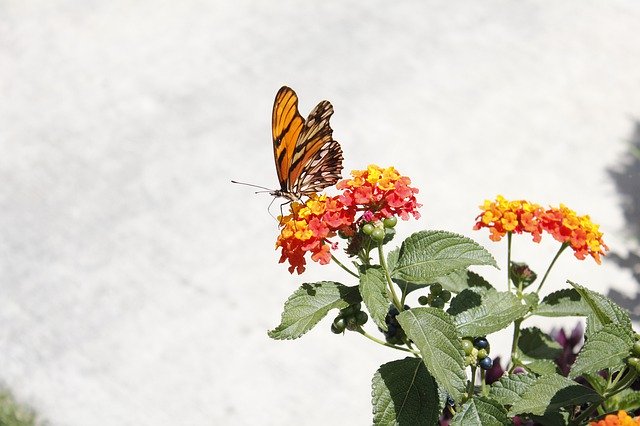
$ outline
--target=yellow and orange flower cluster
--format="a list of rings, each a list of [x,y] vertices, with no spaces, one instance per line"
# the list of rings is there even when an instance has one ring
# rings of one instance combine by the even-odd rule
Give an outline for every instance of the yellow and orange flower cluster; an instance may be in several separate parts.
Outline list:
[[[332,197],[325,195],[312,195],[303,203],[295,202],[291,204],[291,214],[279,218],[281,230],[276,243],[276,249],[281,248],[280,264],[288,260],[290,272],[304,273],[306,263],[305,254],[311,252],[311,259],[322,264],[328,263],[331,258],[330,248],[336,248],[337,244],[330,241],[339,231],[348,236],[352,236],[356,233],[361,222],[371,222],[396,215],[405,220],[412,216],[419,219],[417,208],[421,207],[414,198],[419,189],[410,187],[410,178],[401,175],[392,167],[384,169],[371,164],[366,170],[356,170],[351,173],[353,178],[338,182],[337,188],[343,190],[342,194]]]
[[[620,410],[617,415],[611,414],[607,415],[604,419],[596,422],[590,422],[588,426],[640,426],[640,417],[631,417],[625,410]]]
[[[352,179],[343,180],[337,183],[336,187],[344,191],[339,200],[346,206],[353,206],[368,213],[367,221],[384,219],[396,215],[404,220],[408,220],[410,214],[417,219],[421,216],[417,210],[421,205],[416,202],[415,194],[419,192],[417,188],[410,187],[411,181],[409,177],[403,176],[392,166],[384,169],[376,165],[369,165],[366,170],[355,170],[351,172]]]
[[[539,242],[543,232],[547,232],[558,241],[571,247],[576,258],[583,260],[588,254],[600,265],[601,257],[608,248],[604,242],[598,225],[593,223],[588,215],[579,216],[572,210],[561,204],[558,208],[551,207],[545,210],[539,205],[524,200],[510,201],[499,195],[495,201],[486,200],[481,207],[482,213],[477,216],[474,229],[489,228],[491,240],[498,241],[508,233],[530,233],[535,242]]]

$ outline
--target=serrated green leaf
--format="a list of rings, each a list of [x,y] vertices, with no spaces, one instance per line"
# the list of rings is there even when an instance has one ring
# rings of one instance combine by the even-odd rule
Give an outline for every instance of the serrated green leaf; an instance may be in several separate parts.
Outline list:
[[[595,317],[602,326],[610,323],[619,324],[629,329],[632,329],[631,321],[628,312],[615,303],[610,299],[605,296],[570,281],[566,281],[580,294],[582,298],[591,309]]]
[[[572,406],[590,402],[601,402],[601,397],[592,390],[558,374],[551,374],[538,378],[521,397],[521,399],[515,402],[509,411],[509,416],[514,416],[520,414],[530,414],[538,416],[543,416],[549,413],[553,413],[564,407]]]
[[[419,358],[406,358],[402,360],[393,361],[382,365],[375,374],[372,381],[372,400],[375,425],[432,425],[437,423],[441,410],[438,395],[438,387],[434,378],[430,375],[422,362]]]
[[[549,317],[582,316],[587,316],[591,311],[588,305],[582,298],[576,289],[563,289],[547,295],[533,312],[534,315]]]
[[[492,289],[488,290],[477,288],[471,288],[462,291],[453,299],[447,312],[454,316],[454,322],[460,336],[483,336],[501,330],[526,314],[528,310],[528,306],[510,292],[498,292]]]
[[[386,331],[387,327],[385,319],[389,309],[389,301],[387,293],[387,284],[384,272],[380,267],[369,267],[360,272],[360,293],[374,323],[379,327]]]
[[[403,311],[396,318],[407,335],[415,344],[420,351],[424,362],[429,372],[446,391],[451,395],[454,400],[459,401],[462,397],[466,387],[466,376],[464,366],[464,352],[451,317],[443,311],[436,308],[421,307]]]
[[[413,234],[403,242],[393,276],[406,281],[420,284],[433,282],[437,278],[445,276],[454,271],[464,269],[472,265],[487,265],[498,266],[489,252],[474,241],[461,235],[443,231],[422,231]]]
[[[537,293],[533,292],[534,293],[527,293],[523,295],[523,299],[524,303],[528,306],[528,310],[530,311],[535,309],[538,305],[539,301],[539,297]]]
[[[362,300],[357,286],[348,287],[336,282],[324,281],[312,284],[305,283],[291,295],[285,303],[280,325],[267,333],[272,338],[278,340],[298,338],[315,326],[333,308],[341,309],[358,302]]]
[[[586,373],[595,373],[603,369],[608,368],[614,371],[618,371],[625,366],[625,359],[628,357],[634,342],[633,333],[622,325],[610,323],[606,325],[589,337],[580,351],[573,365],[569,374],[569,378],[574,378]]]
[[[559,356],[562,352],[562,346],[546,334],[536,327],[529,327],[521,330],[520,336],[518,342],[518,350],[519,348],[522,360],[534,360],[543,359],[552,360]]]
[[[501,426],[514,424],[507,418],[507,410],[498,402],[486,397],[479,396],[475,396],[460,407],[460,411],[452,418],[450,425],[453,426]]]
[[[528,373],[526,374],[510,374],[499,379],[499,381],[492,383],[489,394],[493,399],[504,405],[512,405],[521,398],[521,395],[525,393],[528,389],[538,378],[533,374]]]
[[[535,360],[528,362],[524,362],[525,366],[529,371],[538,375],[545,375],[554,374],[558,372],[558,367],[555,362],[550,360],[541,359],[539,360]]]

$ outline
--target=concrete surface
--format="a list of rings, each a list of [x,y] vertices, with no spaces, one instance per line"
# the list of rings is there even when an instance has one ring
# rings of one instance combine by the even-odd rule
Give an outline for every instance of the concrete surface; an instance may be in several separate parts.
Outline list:
[[[39,1],[3,0],[0,9],[0,379],[54,425],[309,425],[370,423],[370,378],[381,363],[402,357],[387,348],[375,348],[359,336],[335,337],[326,321],[302,339],[291,342],[271,342],[265,331],[277,325],[284,300],[300,283],[330,278],[353,284],[337,267],[312,264],[304,276],[290,276],[273,249],[277,228],[267,209],[271,198],[228,183],[231,178],[276,187],[270,139],[270,111],[276,90],[285,83],[298,91],[303,116],[321,99],[332,100],[334,134],[345,150],[345,171],[371,163],[394,165],[420,188],[423,219],[400,225],[399,238],[423,228],[456,230],[488,246],[504,265],[504,246],[490,243],[486,234],[470,230],[480,202],[497,194],[557,205],[560,201],[600,223],[610,246],[623,254],[636,247],[626,231],[619,198],[607,171],[621,163],[640,112],[640,3],[633,1],[590,2],[476,1],[385,2],[381,1],[270,2],[244,1]],[[603,267],[565,255],[552,275],[547,291],[560,288],[568,277],[604,292],[609,288],[632,296],[638,287],[629,272],[605,261]],[[542,270],[553,255],[555,244],[516,240],[516,258]],[[492,337],[493,352],[507,351],[508,332]],[[504,276],[500,271],[479,270],[498,284]]]

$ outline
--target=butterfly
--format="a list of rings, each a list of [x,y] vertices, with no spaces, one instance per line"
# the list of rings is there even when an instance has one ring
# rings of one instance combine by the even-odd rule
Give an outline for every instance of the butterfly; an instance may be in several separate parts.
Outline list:
[[[329,120],[334,111],[330,102],[325,100],[320,102],[311,112],[305,122],[298,109],[298,97],[293,89],[283,86],[278,92],[274,102],[272,114],[272,135],[275,165],[280,189],[267,191],[273,196],[286,198],[289,202],[300,201],[301,197],[311,195],[337,183],[341,176],[343,156],[341,146],[333,138]]]

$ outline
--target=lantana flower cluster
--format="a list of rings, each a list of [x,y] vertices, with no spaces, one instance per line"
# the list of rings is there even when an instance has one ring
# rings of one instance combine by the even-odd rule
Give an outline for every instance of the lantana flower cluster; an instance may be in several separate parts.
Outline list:
[[[409,178],[401,175],[394,167],[382,168],[370,164],[366,170],[355,170],[351,172],[352,178],[339,181],[336,187],[343,192],[338,196],[312,195],[304,202],[292,202],[289,215],[279,217],[281,231],[276,243],[276,249],[281,248],[280,263],[289,262],[289,272],[301,274],[305,269],[306,262],[305,255],[310,252],[312,261],[327,264],[331,259],[331,249],[337,249],[337,242],[330,241],[339,232],[345,236],[354,236],[362,222],[373,222],[394,216],[407,220],[412,216],[417,219],[421,216],[417,210],[421,205],[416,201],[415,195],[419,190],[410,186],[411,182]]]
[[[600,265],[601,257],[608,248],[602,239],[602,234],[599,230],[599,225],[593,223],[588,215],[579,216],[572,210],[562,204],[558,207],[551,207],[545,210],[539,205],[525,200],[509,201],[499,194],[494,201],[486,200],[481,207],[482,213],[477,216],[474,229],[489,228],[491,241],[499,241],[508,233],[531,233],[534,242],[540,242],[543,231],[549,234],[558,241],[571,247],[576,258],[583,260],[589,255]]]
[[[640,417],[631,417],[625,410],[619,410],[617,415],[613,414],[606,415],[604,419],[596,422],[590,422],[588,426],[640,426]]]

